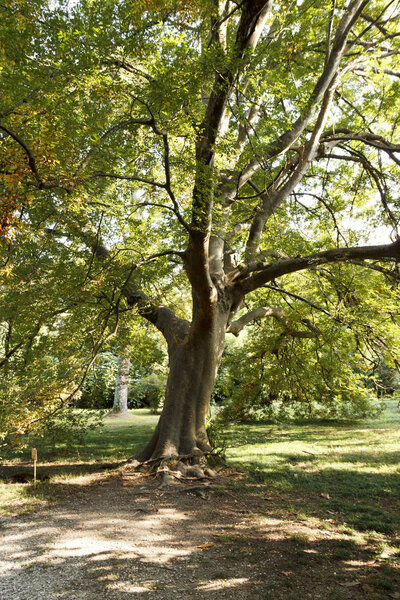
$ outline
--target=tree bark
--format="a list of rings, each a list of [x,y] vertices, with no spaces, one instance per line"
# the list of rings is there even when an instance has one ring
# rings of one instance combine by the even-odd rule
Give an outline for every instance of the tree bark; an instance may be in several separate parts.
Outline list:
[[[229,315],[226,305],[222,307],[218,305],[212,326],[203,328],[192,328],[184,339],[169,343],[169,372],[163,409],[157,426],[150,440],[136,458],[140,461],[184,456],[192,460],[211,451],[206,430],[206,422],[210,404],[210,400],[222,354]]]

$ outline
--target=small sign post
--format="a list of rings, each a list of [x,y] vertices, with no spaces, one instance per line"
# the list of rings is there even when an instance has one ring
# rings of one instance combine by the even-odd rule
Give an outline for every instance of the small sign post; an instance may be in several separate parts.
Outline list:
[[[31,451],[32,458],[34,463],[34,488],[36,488],[36,478],[37,460],[38,456],[37,454],[37,450],[36,448],[32,448]]]

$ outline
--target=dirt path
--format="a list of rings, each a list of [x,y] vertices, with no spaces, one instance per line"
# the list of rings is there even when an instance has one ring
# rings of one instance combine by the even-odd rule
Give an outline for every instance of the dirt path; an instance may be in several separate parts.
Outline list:
[[[95,475],[78,478],[74,493],[56,506],[45,508],[32,515],[2,519],[0,531],[0,600],[132,600],[136,598],[156,600],[205,599],[210,600],[226,598],[254,600],[299,599],[343,600],[365,598],[394,598],[393,594],[377,596],[355,579],[361,572],[359,567],[340,564],[333,566],[328,553],[333,534],[321,535],[316,543],[307,547],[293,539],[293,531],[299,532],[299,526],[270,517],[265,509],[265,498],[253,498],[225,490],[223,478],[214,489],[199,497],[197,489],[186,491],[182,483],[167,489],[159,489],[156,481],[121,470],[118,475]]]

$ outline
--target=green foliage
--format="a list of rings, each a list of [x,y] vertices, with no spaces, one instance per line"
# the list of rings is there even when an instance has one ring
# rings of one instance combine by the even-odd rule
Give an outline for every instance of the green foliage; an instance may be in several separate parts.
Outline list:
[[[166,377],[161,373],[151,373],[151,374],[136,381],[133,392],[136,402],[149,407],[152,414],[157,414],[162,407],[162,405],[166,383]]]
[[[367,374],[368,378],[367,383],[375,389],[378,396],[391,396],[395,395],[399,398],[400,394],[400,375],[398,369],[388,366],[379,356]]]
[[[378,407],[375,395],[365,385],[360,366],[361,361],[338,344],[334,346],[318,347],[317,343],[290,339],[281,344],[278,358],[267,349],[265,341],[256,336],[246,340],[243,347],[226,356],[222,372],[223,382],[219,382],[219,387],[227,398],[219,416],[229,420],[246,420],[269,419],[275,420],[300,419],[356,419],[374,415]]]
[[[54,453],[70,454],[75,451],[80,444],[84,443],[85,438],[88,433],[97,429],[101,430],[104,424],[105,411],[98,410],[95,412],[68,408],[70,409],[64,409],[47,418],[45,422],[41,422],[40,427],[36,429],[34,434],[29,436],[29,445],[35,447],[41,444],[43,449]]]
[[[1,380],[0,389],[0,452],[6,447],[18,448],[27,444],[27,434],[31,432],[40,433],[49,424],[60,415],[60,419],[67,424],[63,416],[71,403],[75,392],[74,385],[59,373],[59,366],[54,357],[49,356],[41,357],[37,355],[35,360],[22,372],[18,370],[8,374]]]
[[[121,351],[126,352],[130,360],[130,379],[128,389],[128,408],[136,408],[144,405],[154,407],[155,411],[161,404],[161,399],[157,397],[165,391],[165,376],[163,375],[165,359],[165,345],[162,339],[151,331],[137,323],[130,323],[125,332],[119,331],[119,344],[125,346],[124,350],[116,346],[115,342],[111,342],[108,350],[101,351],[96,358],[86,378],[79,396],[75,404],[78,408],[107,408],[111,409],[113,405],[117,371],[118,356]],[[159,371],[159,375],[153,374],[154,369]]]
[[[66,474],[75,470],[84,473],[93,471],[97,463],[116,462],[131,457],[144,443],[156,425],[158,417],[149,413],[149,409],[138,408],[122,416],[110,415],[109,411],[85,409],[71,409],[68,414],[72,421],[78,423],[78,428],[75,430],[71,445],[60,437],[55,440],[55,445],[47,435],[44,427],[40,435],[33,435],[25,437],[28,445],[14,450],[9,447],[6,461],[16,463],[29,461],[31,457],[31,446],[37,447],[39,460],[43,462],[52,462],[61,468],[56,470],[61,474]],[[83,432],[79,431],[81,419],[87,419],[88,425],[97,425],[84,428]],[[72,470],[71,465],[76,465]]]
[[[209,419],[207,423],[206,429],[209,441],[213,449],[213,453],[225,458],[226,452],[229,446],[229,441],[224,434],[225,428],[225,415],[215,412]]]
[[[76,404],[77,408],[112,408],[116,381],[118,357],[108,351],[100,354],[97,358],[83,385],[82,392]]]
[[[377,277],[375,283],[379,288],[379,297],[370,277],[367,283],[358,270],[350,266],[341,266],[331,272],[328,281],[324,281],[317,275],[309,274],[302,276],[302,296],[281,293],[278,302],[273,289],[258,292],[258,305],[270,305],[272,297],[277,305],[285,309],[288,316],[285,320],[275,320],[267,326],[262,321],[253,325],[234,342],[228,343],[213,397],[224,404],[218,418],[227,420],[292,419],[358,419],[373,415],[382,408],[377,396],[398,391],[398,325],[394,319],[390,325],[382,319],[382,305],[387,315],[395,314],[399,293],[388,286],[384,287]],[[291,294],[291,284],[284,289]]]
[[[100,411],[95,414],[84,411],[78,412],[70,407],[65,397],[56,395],[58,390],[50,386],[44,387],[43,382],[38,383],[36,390],[30,385],[22,386],[20,381],[14,385],[7,388],[7,394],[2,388],[1,393],[0,416],[0,456],[7,456],[12,452],[20,452],[29,445],[37,445],[37,440],[44,439],[46,444],[54,450],[58,446],[75,446],[82,441],[82,437],[86,432],[101,426],[104,414]]]

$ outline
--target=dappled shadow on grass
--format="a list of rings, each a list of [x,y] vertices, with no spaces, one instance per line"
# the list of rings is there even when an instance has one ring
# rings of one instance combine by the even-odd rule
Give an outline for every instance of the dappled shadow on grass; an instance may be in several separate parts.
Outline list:
[[[245,463],[260,464],[260,468],[266,470],[273,470],[282,468],[283,465],[289,466],[308,467],[315,467],[319,469],[325,469],[327,465],[336,464],[339,471],[342,465],[354,465],[354,469],[369,470],[373,472],[374,468],[382,470],[387,466],[393,471],[393,466],[400,468],[400,451],[367,451],[363,448],[358,451],[341,451],[337,449],[333,451],[322,451],[320,454],[303,451],[295,453],[283,452],[268,452],[263,455],[264,461],[264,465],[260,460],[259,453],[249,451],[246,455]]]
[[[30,441],[29,445],[37,447],[39,460],[37,474],[40,481],[36,490],[30,487],[33,477],[33,465],[30,456],[30,447],[21,455],[10,455],[9,461],[0,466],[0,514],[13,514],[27,512],[39,504],[48,503],[58,499],[63,493],[58,486],[51,484],[53,479],[66,479],[82,475],[101,473],[105,470],[116,468],[128,458],[136,454],[150,438],[158,417],[150,414],[146,411],[139,412],[124,419],[117,417],[107,421],[104,428],[86,433],[82,443],[69,446],[61,445],[55,448],[48,447],[45,440]],[[1,481],[5,481],[5,485],[1,485]]]
[[[344,534],[328,532],[279,518],[276,513],[277,505],[268,507],[258,498],[251,498],[237,490],[227,491],[223,481],[207,502],[182,490],[182,486],[166,491],[158,490],[153,482],[119,480],[112,476],[101,485],[93,487],[76,483],[70,484],[72,499],[51,512],[47,510],[36,514],[31,521],[26,517],[9,520],[2,527],[6,558],[13,562],[13,568],[0,579],[0,596],[34,600],[45,597],[51,600],[75,599],[92,600],[105,597],[116,600],[151,597],[157,600],[243,598],[247,600],[311,598],[315,600],[380,600],[400,585],[399,574],[394,566],[377,560],[376,548],[348,539]]]
[[[398,431],[400,424],[400,414],[397,404],[397,400],[388,399],[386,410],[377,418],[353,422],[332,420],[316,420],[283,422],[279,423],[266,421],[252,422],[240,424],[225,425],[221,435],[231,449],[246,444],[268,444],[280,442],[291,443],[305,443],[315,445],[328,442],[338,446],[342,441],[347,446],[351,445],[360,446],[366,440],[369,445],[379,445],[381,441],[378,436],[387,436],[391,430]],[[375,435],[377,439],[373,439]]]
[[[245,428],[233,427],[233,434],[237,436],[228,455],[232,462],[247,470],[254,482],[261,483],[267,489],[284,494],[285,508],[301,511],[308,517],[316,516],[320,517],[326,512],[343,526],[351,526],[357,531],[373,531],[392,535],[400,530],[400,471],[399,430],[390,419],[394,415],[398,422],[398,412],[392,401],[391,411],[382,420],[374,422],[375,427],[364,426],[364,422],[351,427],[339,425],[327,428],[323,425],[310,424],[306,426],[282,425],[272,427],[262,424]],[[381,429],[380,424],[391,422],[390,428]],[[233,447],[241,439],[245,446]]]
[[[113,462],[87,463],[58,463],[40,464],[37,470],[37,477],[39,481],[45,481],[57,476],[79,476],[87,474],[104,472],[106,470],[118,467],[123,461],[111,461]],[[27,462],[20,464],[4,465],[0,466],[0,479],[11,484],[14,482],[29,483],[33,480],[33,470],[32,463]]]
[[[253,480],[263,484],[264,489],[284,495],[284,504],[281,508],[300,512],[306,517],[319,517],[328,516],[338,524],[348,526],[357,531],[374,531],[390,535],[400,532],[400,479],[398,473],[387,474],[362,472],[346,469],[327,468],[320,471],[305,472],[295,466],[280,469],[275,466],[272,470],[255,464],[248,467],[249,475]]]
[[[223,437],[229,448],[234,448],[249,444],[257,444],[290,443],[306,443],[312,445],[317,445],[321,443],[340,444],[360,446],[365,443],[362,434],[365,433],[368,444],[379,445],[379,440],[371,440],[370,437],[373,432],[380,433],[382,430],[382,435],[386,435],[386,429],[381,430],[377,429],[357,427],[351,427],[338,424],[328,427],[320,423],[299,426],[294,424],[277,425],[273,426],[262,424],[250,424],[225,427]]]

